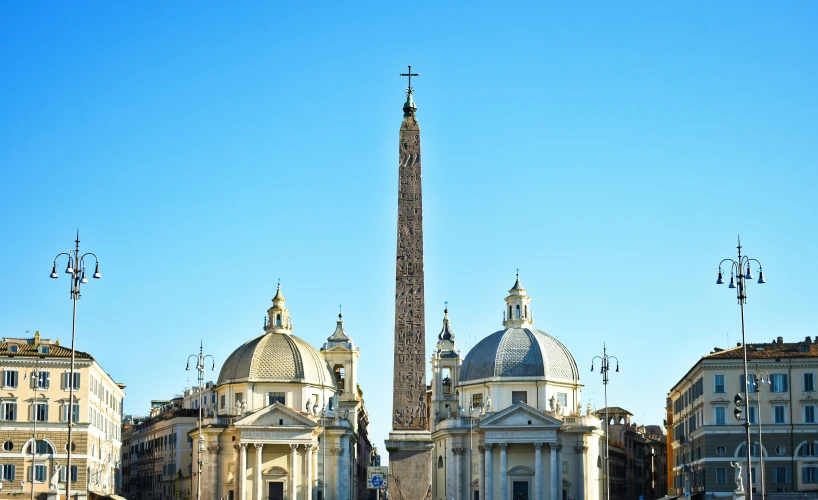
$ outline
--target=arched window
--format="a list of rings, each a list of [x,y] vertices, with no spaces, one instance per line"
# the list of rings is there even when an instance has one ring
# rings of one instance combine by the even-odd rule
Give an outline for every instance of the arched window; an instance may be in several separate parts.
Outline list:
[[[521,316],[521,313],[520,306],[518,305],[516,305],[516,317],[518,320]]]
[[[438,459],[437,467],[439,468],[443,468],[443,461],[442,456],[439,456]]]
[[[527,318],[528,318],[527,304],[526,306],[525,304],[524,309],[524,317]]]
[[[510,304],[508,307],[508,319],[511,319],[513,317],[512,314],[512,307]]]
[[[344,389],[345,375],[345,368],[341,365],[336,365],[334,368],[334,373],[338,389],[342,390]]]
[[[281,316],[282,315],[278,314],[276,316],[276,326],[281,326],[282,324]]]

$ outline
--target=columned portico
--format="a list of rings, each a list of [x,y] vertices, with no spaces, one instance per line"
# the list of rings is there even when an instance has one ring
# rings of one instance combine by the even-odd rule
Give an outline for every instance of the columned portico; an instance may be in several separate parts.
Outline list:
[[[307,444],[305,447],[305,451],[304,456],[306,476],[305,479],[305,500],[312,500],[312,487],[313,483],[312,478],[313,477],[312,470],[312,465],[313,459],[312,454],[312,450],[314,446],[311,444]],[[326,492],[326,485],[324,489]]]
[[[484,498],[487,500],[493,500],[493,486],[492,455],[493,443],[485,443],[485,485]]]
[[[500,462],[501,484],[501,500],[508,500],[508,478],[507,455],[507,443],[499,443],[500,453]]]
[[[542,470],[542,443],[534,443],[535,451],[535,463],[534,486],[534,498],[539,499],[541,498]]]
[[[262,454],[263,444],[259,443],[255,443],[256,459],[255,471],[254,477],[255,493],[254,500],[264,500],[263,493],[262,466]]]

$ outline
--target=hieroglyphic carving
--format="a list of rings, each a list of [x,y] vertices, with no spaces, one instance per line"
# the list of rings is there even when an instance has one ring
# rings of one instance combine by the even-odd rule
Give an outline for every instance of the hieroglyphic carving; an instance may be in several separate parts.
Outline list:
[[[425,371],[425,314],[423,260],[423,243],[420,132],[414,112],[406,113],[401,126],[399,148],[399,179],[396,275],[395,328],[393,395],[393,430],[427,430],[427,419]]]

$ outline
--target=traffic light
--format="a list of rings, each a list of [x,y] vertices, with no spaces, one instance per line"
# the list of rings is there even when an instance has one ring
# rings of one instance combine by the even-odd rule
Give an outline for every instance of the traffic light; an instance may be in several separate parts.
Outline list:
[[[744,400],[740,394],[736,394],[734,398],[734,403],[736,407],[734,409],[734,414],[735,418],[739,421],[743,421],[743,412]]]
[[[743,412],[741,407],[738,407],[734,408],[734,414],[735,418],[739,421],[743,421]]]

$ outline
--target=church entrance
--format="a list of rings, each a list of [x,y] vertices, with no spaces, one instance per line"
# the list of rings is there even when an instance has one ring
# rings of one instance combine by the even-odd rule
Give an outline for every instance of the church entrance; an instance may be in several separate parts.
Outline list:
[[[528,485],[528,481],[514,481],[512,485],[512,500],[529,500]]]
[[[284,486],[283,482],[268,482],[268,500],[284,500]]]

